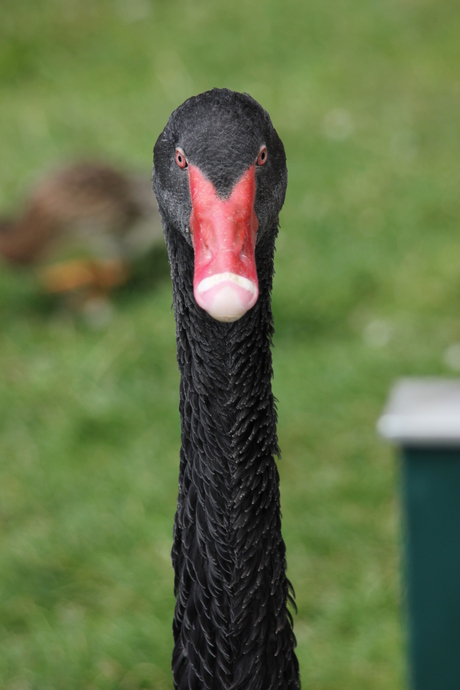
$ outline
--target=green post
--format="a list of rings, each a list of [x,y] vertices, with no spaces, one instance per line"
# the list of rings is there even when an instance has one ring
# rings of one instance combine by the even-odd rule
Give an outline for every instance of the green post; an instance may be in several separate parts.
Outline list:
[[[402,459],[402,489],[404,508],[405,569],[409,631],[409,664],[412,690],[460,690],[460,381],[437,379],[407,379],[399,382],[392,391],[389,403],[378,424],[379,431],[386,438],[400,447]]]

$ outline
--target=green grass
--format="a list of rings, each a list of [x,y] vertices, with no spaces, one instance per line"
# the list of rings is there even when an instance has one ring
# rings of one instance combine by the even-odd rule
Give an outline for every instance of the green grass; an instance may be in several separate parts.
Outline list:
[[[0,26],[0,209],[13,210],[41,170],[67,158],[91,154],[128,164],[150,174],[152,145],[171,111],[189,95],[219,85],[249,92],[268,109],[287,149],[290,181],[276,257],[274,385],[279,402],[283,520],[290,576],[295,586],[299,611],[295,623],[304,688],[317,690],[401,690],[406,684],[401,605],[398,467],[393,452],[376,437],[375,423],[393,380],[402,375],[456,375],[444,362],[447,348],[460,340],[459,125],[460,14],[457,2],[330,0],[213,3],[206,1],[6,0]],[[177,486],[179,438],[178,389],[170,283],[163,266],[154,287],[124,291],[117,296],[115,316],[104,332],[92,331],[39,296],[33,276],[1,270],[0,281],[0,688],[7,690],[127,690],[172,688],[169,666],[173,601],[170,550]]]

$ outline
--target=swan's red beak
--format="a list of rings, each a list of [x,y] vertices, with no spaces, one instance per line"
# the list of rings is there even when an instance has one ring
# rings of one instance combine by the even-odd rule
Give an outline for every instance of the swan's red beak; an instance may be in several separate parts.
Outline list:
[[[216,320],[227,322],[235,321],[240,318],[256,303],[258,296],[258,282],[255,261],[255,247],[258,223],[254,208],[256,185],[254,165],[250,167],[235,185],[229,198],[221,199],[218,195],[214,186],[197,167],[189,164],[189,181],[192,207],[190,226],[195,256],[194,275],[194,294],[196,302]]]

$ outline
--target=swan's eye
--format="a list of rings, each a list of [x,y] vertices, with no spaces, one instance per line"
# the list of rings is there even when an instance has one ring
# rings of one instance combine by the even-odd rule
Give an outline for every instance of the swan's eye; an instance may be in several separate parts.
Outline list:
[[[181,148],[176,148],[175,157],[176,164],[182,169],[186,168],[188,164],[184,153]]]
[[[268,155],[266,145],[262,146],[259,152],[257,160],[257,165],[261,166],[265,164],[267,160]]]

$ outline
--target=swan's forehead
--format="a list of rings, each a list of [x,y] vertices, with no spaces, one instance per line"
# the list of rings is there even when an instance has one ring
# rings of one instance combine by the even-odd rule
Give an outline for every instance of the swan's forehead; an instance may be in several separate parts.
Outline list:
[[[212,181],[219,193],[228,194],[235,183],[250,166],[254,164],[261,146],[265,141],[262,129],[257,123],[239,113],[228,111],[217,111],[210,109],[209,112],[196,114],[190,124],[190,119],[186,128],[177,130],[178,134],[176,145],[182,148],[189,162],[198,167],[207,178]]]

